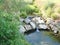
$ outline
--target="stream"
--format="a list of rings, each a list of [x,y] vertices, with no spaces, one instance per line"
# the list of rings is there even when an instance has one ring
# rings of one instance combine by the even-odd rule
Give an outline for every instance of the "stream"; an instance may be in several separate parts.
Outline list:
[[[60,42],[57,41],[50,37],[53,37],[48,35],[49,34],[44,34],[47,32],[43,30],[39,31],[38,27],[35,31],[32,30],[27,32],[27,34],[25,34],[25,39],[32,45],[60,45]],[[49,31],[48,30],[48,32],[49,32]]]
[[[54,40],[49,36],[45,34],[45,31],[37,31],[39,30],[32,32],[29,34],[25,35],[25,39],[32,45],[60,45],[60,43],[55,40]]]

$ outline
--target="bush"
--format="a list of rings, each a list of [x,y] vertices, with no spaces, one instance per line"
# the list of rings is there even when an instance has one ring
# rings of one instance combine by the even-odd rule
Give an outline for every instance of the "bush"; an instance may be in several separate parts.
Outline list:
[[[57,12],[60,14],[60,8],[58,8]]]
[[[25,18],[27,17],[27,13],[25,12],[21,12],[20,17]]]
[[[26,5],[25,7],[20,9],[21,12],[24,11],[28,14],[33,14],[34,12],[37,13],[39,11],[37,7],[32,5]]]
[[[26,9],[27,14],[33,14],[34,12],[37,13],[38,12],[38,8],[32,5],[28,5],[27,4]]]
[[[59,18],[56,14],[52,13],[51,16],[51,18],[55,20]]]
[[[53,14],[52,8],[49,7],[46,11],[47,17],[51,17],[52,12]]]
[[[28,43],[24,40],[23,35],[21,35],[19,31],[19,27],[17,26],[19,26],[19,22],[15,17],[15,15],[9,14],[5,12],[1,12],[0,10],[0,45],[28,45]]]

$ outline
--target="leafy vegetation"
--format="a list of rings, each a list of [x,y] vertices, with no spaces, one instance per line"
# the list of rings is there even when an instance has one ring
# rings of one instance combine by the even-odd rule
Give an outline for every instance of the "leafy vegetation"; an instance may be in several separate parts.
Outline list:
[[[23,11],[27,13],[27,14],[31,14],[35,13],[33,12],[38,13],[38,11],[39,11],[37,7],[34,6],[29,4],[30,5],[27,5],[23,8],[20,9],[21,13]]]
[[[22,18],[24,16],[25,18],[27,14],[25,13],[26,11],[24,13],[24,11],[20,13],[21,6],[22,8],[23,6],[23,2],[25,6],[27,3],[23,1],[25,0],[17,0],[19,1],[15,0],[0,0],[0,45],[29,45],[29,43],[25,40],[23,35],[21,33],[20,35],[19,28],[20,22],[19,19],[21,14]]]
[[[27,13],[22,11],[20,15],[20,17],[25,18],[27,17]]]
[[[20,16],[25,18],[27,15],[33,15],[33,13],[38,13],[39,11],[39,10],[36,5],[35,6],[33,2],[36,0],[32,0],[32,2],[30,3],[23,3],[23,6],[21,6],[20,11],[21,15],[20,13]],[[25,14],[24,15],[24,13],[25,13]]]
[[[0,11],[0,45],[29,45],[25,40],[23,35],[21,33],[20,35],[19,28],[18,25],[19,27],[19,23],[18,19],[16,19],[17,16],[4,12]]]
[[[55,20],[59,18],[56,14],[52,13],[51,16],[51,18]]]

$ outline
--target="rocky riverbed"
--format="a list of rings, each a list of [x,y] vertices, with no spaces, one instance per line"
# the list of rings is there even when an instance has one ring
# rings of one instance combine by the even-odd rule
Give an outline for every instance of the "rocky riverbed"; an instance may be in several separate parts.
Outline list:
[[[20,19],[21,23],[25,23],[25,25],[22,25],[20,28],[20,32],[22,32],[21,28],[22,29],[23,28],[24,29],[23,33],[24,32],[37,29],[37,27],[40,31],[41,29],[45,30],[49,30],[50,28],[49,27],[41,17],[37,16],[26,16],[28,17],[24,19]]]
[[[60,34],[57,34],[55,35],[55,33],[53,33],[53,31],[50,30],[50,31],[45,30],[45,27],[42,26],[44,28],[39,30],[38,27],[35,30],[33,30],[36,27],[35,24],[38,24],[39,23],[40,24],[40,23],[46,23],[42,20],[42,21],[40,20],[37,21],[36,19],[33,18],[33,22],[35,22],[35,24],[34,23],[33,24],[31,20],[29,20],[29,21],[27,20],[24,21],[24,19],[21,20],[22,24],[21,28],[20,28],[20,32],[23,32],[24,33],[24,31],[26,31],[27,30],[27,32],[25,34],[27,34],[27,35],[25,35],[25,38],[28,42],[31,43],[31,45],[60,45],[60,36],[59,36]],[[29,31],[27,29],[33,29]],[[36,18],[39,19],[39,18]],[[28,24],[26,25],[26,24]],[[22,29],[22,28],[24,28]],[[31,19],[31,18],[30,18]],[[40,18],[41,19],[41,18]],[[28,21],[28,22],[27,22]],[[36,21],[36,22],[35,21]],[[44,29],[44,30],[43,30]]]

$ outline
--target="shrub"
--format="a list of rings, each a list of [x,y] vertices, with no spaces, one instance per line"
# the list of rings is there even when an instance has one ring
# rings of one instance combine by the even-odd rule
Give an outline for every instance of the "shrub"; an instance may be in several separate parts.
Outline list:
[[[27,13],[25,12],[21,12],[20,17],[25,18],[27,17]]]
[[[27,14],[33,14],[34,12],[37,13],[38,12],[38,8],[32,5],[28,5],[27,4],[26,9]]]
[[[59,18],[56,14],[52,13],[51,16],[51,18],[55,20]]]
[[[42,15],[41,11],[39,11],[38,15],[42,17]]]
[[[23,11],[27,13],[28,14],[33,14],[34,12],[37,13],[39,11],[37,7],[32,5],[27,5],[19,10],[22,12],[23,12]]]
[[[60,14],[60,8],[58,8],[57,12]]]
[[[19,31],[19,27],[17,26],[19,26],[19,22],[15,17],[15,15],[9,14],[5,12],[1,12],[0,10],[0,45],[28,45],[28,43],[24,40],[23,35],[21,35]]]
[[[52,12],[53,14],[52,8],[49,7],[46,11],[47,17],[51,17]]]

